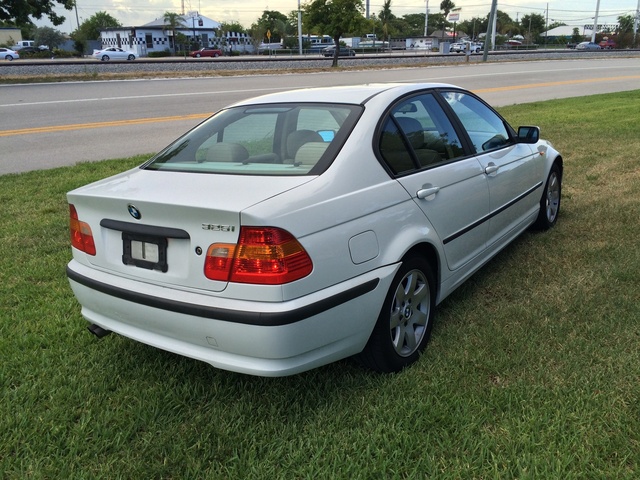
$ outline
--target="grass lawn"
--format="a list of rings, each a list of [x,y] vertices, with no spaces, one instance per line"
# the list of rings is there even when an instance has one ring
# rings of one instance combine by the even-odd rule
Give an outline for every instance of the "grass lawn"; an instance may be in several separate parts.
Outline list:
[[[230,373],[113,335],[99,341],[88,333],[64,274],[70,256],[66,191],[142,162],[142,157],[0,177],[0,407],[0,478],[5,479],[143,479],[407,478],[636,479],[640,474],[640,91],[631,92],[513,106],[500,110],[513,125],[537,124],[565,157],[563,209],[556,228],[546,233],[525,233],[441,305],[430,345],[417,364],[397,375],[376,375],[346,360],[290,378],[266,379]]]

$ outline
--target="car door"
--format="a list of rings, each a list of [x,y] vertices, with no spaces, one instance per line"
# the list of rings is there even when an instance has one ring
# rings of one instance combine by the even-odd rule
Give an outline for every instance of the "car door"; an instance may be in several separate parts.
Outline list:
[[[490,107],[473,95],[456,91],[446,91],[441,94],[456,114],[468,136],[487,179],[490,193],[490,219],[487,246],[510,238],[521,231],[521,224],[537,210],[542,189],[541,182],[543,165],[542,158],[531,144],[518,143],[512,130],[504,120]]]
[[[389,170],[422,210],[441,240],[449,269],[456,270],[484,250],[489,226],[484,220],[489,210],[489,192],[485,174],[477,159],[468,153],[433,93],[429,92],[403,99],[391,109],[383,121],[379,142],[379,154]]]

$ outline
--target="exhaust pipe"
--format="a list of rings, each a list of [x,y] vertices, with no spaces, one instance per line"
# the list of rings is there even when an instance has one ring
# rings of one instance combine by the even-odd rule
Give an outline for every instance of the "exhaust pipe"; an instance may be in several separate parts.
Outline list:
[[[91,324],[91,325],[87,327],[89,331],[90,332],[98,338],[102,338],[108,335],[112,332],[103,328],[96,324]]]

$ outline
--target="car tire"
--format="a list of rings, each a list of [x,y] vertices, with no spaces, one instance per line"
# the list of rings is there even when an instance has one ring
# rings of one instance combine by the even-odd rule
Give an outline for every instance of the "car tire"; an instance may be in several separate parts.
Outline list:
[[[109,61],[110,57],[108,55],[104,55],[101,57],[101,61]]]
[[[394,278],[373,331],[364,349],[357,357],[361,364],[375,371],[385,373],[398,372],[418,360],[430,337],[435,309],[435,279],[429,263],[422,257],[415,255],[406,257]]]
[[[220,54],[216,53],[212,56],[215,58],[219,57],[219,55]]]
[[[200,55],[202,54],[199,53],[195,54],[195,56],[196,58],[200,58],[202,56]]]
[[[135,56],[132,54],[130,54],[127,58],[128,61],[132,61],[135,60]]]
[[[540,210],[537,218],[533,226],[536,230],[547,230],[551,228],[556,224],[560,209],[561,197],[562,177],[561,170],[558,164],[553,164],[546,182],[542,197],[540,203]]]
[[[10,55],[6,55],[5,58],[8,61],[12,61],[13,59],[14,58]]]

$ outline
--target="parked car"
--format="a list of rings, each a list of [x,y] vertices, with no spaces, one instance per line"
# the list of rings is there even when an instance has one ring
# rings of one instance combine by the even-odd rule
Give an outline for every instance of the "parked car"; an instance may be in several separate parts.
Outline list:
[[[208,48],[202,48],[195,51],[190,52],[190,56],[195,58],[206,57],[211,57],[216,58],[223,55],[223,53],[220,49]]]
[[[539,128],[526,125],[515,131],[497,112],[471,92],[447,84],[382,84],[308,89],[271,94],[237,103],[216,113],[141,166],[68,193],[72,254],[66,273],[91,331],[100,338],[112,331],[147,344],[234,371],[267,376],[295,374],[354,354],[373,371],[397,372],[417,360],[430,335],[436,306],[491,258],[529,227],[549,229],[557,222],[560,207],[563,160],[550,143],[539,138]]]
[[[27,46],[20,49],[20,53],[25,54],[31,54],[36,53],[41,51],[40,48],[31,46]]]
[[[586,51],[595,50],[601,50],[601,48],[598,44],[591,42],[586,41],[580,43],[576,46],[576,50],[588,50]]]
[[[339,51],[338,56],[346,56],[351,57],[356,55],[355,51],[349,47],[341,45]],[[333,57],[335,50],[335,45],[323,48],[322,52],[325,57]]]
[[[11,49],[2,47],[1,49],[0,47],[0,59],[11,61],[15,59],[19,59],[20,57],[19,53]]]
[[[41,47],[24,47],[19,51],[23,58],[38,56],[43,56],[47,54],[51,55],[52,53],[49,49]]]
[[[117,60],[125,60],[132,61],[136,59],[137,55],[135,52],[123,50],[122,48],[114,47],[110,47],[100,50],[94,50],[92,55],[93,57],[102,61]]]
[[[470,42],[460,42],[451,44],[450,48],[450,52],[463,53],[467,52],[467,48],[469,48],[470,53],[478,53],[482,50],[482,45],[476,43]]]
[[[603,40],[599,43],[599,47],[602,49],[613,49],[617,48],[617,45],[615,41],[608,39],[607,40]]]

